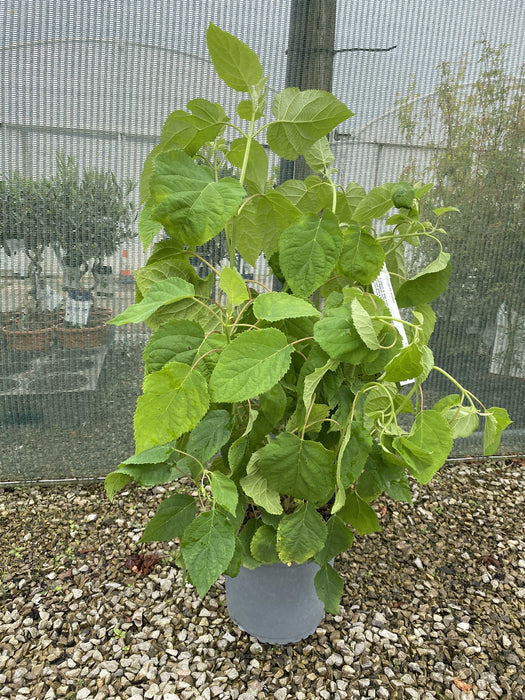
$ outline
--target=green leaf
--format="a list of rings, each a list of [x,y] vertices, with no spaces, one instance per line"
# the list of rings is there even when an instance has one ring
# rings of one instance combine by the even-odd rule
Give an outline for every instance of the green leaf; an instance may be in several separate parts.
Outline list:
[[[369,504],[365,501],[354,491],[350,491],[347,495],[344,506],[339,510],[338,514],[343,520],[351,525],[360,534],[370,534],[381,530],[377,514]]]
[[[346,303],[340,306],[330,307],[326,310],[324,318],[320,319],[314,326],[314,337],[324,351],[332,358],[356,365],[366,360],[371,361],[376,357],[377,351],[370,350],[363,341],[356,329],[352,319],[351,303]]]
[[[252,140],[251,142],[245,177],[250,194],[263,193],[265,188],[268,177],[268,157],[264,148],[258,141]],[[248,139],[244,137],[233,140],[231,144],[227,157],[230,163],[236,167],[242,168],[244,160]]]
[[[280,234],[301,215],[299,210],[279,192],[271,191],[264,195],[256,195],[248,199],[231,225],[231,236],[235,246],[243,258],[251,265],[255,265],[260,253],[264,252],[268,259],[278,251]]]
[[[305,215],[284,230],[279,243],[279,256],[281,268],[291,289],[296,296],[308,297],[327,279],[339,256],[344,241],[336,218],[330,211],[324,211],[320,218],[312,214]]]
[[[284,414],[286,408],[287,400],[284,390],[280,384],[277,384],[259,397],[259,409],[257,418],[250,433],[250,441],[253,446],[257,445],[281,420]]]
[[[389,382],[398,382],[418,377],[423,371],[421,348],[416,343],[411,343],[402,349],[386,364],[382,380]]]
[[[263,524],[260,519],[250,518],[239,533],[238,538],[242,553],[242,565],[251,570],[255,569],[262,564],[251,555],[251,542],[257,531]]]
[[[191,433],[186,446],[185,451],[197,459],[204,465],[227,443],[230,438],[232,430],[232,420],[229,412],[223,409],[210,410],[206,415],[196,426]],[[190,471],[192,471],[197,466],[195,461],[187,457]]]
[[[334,489],[335,481],[335,457],[333,452],[327,449],[320,443],[302,439],[296,435],[288,433],[281,433],[272,441],[258,451],[258,470],[266,480],[270,488],[284,495],[288,495],[300,499],[308,500],[315,504],[320,505],[326,502]]]
[[[253,537],[250,546],[250,550],[253,557],[260,562],[264,564],[272,564],[280,562],[276,547],[277,539],[277,533],[275,529],[268,525],[263,525],[257,529]]]
[[[211,587],[228,566],[233,556],[235,549],[235,534],[232,526],[227,517],[217,510],[209,512],[203,512],[188,525],[181,539],[181,548],[184,561],[192,581],[195,586],[200,597],[204,597]]]
[[[412,312],[416,320],[422,329],[419,337],[424,344],[428,344],[430,338],[434,329],[436,321],[436,315],[432,307],[427,304],[422,304],[415,307]]]
[[[321,567],[327,564],[339,554],[351,547],[354,541],[354,537],[352,533],[341,518],[336,515],[332,515],[327,522],[327,537],[324,548],[315,555],[315,561]]]
[[[198,366],[199,370],[208,381],[218,361],[221,351],[226,347],[227,343],[226,337],[221,333],[212,333],[206,336],[204,341],[199,347],[195,356],[202,358],[199,362]]]
[[[434,209],[433,208],[433,213],[437,216],[439,217],[446,213],[450,212],[454,212],[461,213],[459,209],[455,207],[449,206],[445,207],[441,207]]]
[[[152,284],[140,302],[129,306],[126,310],[107,322],[116,325],[122,325],[128,323],[138,323],[148,318],[161,307],[178,300],[194,296],[195,292],[194,285],[182,279],[174,277],[158,281]]]
[[[355,183],[349,183],[343,192],[337,191],[336,214],[340,222],[349,224],[352,220],[353,214],[360,201],[365,197],[366,193],[365,189],[360,184],[353,182]]]
[[[314,583],[317,594],[319,598],[324,605],[326,612],[335,615],[339,613],[341,599],[344,589],[344,581],[338,572],[327,562],[316,574],[314,578]]]
[[[195,358],[197,349],[204,340],[204,332],[198,324],[191,321],[173,319],[166,323],[153,333],[150,339],[144,348],[143,357],[147,373],[158,371],[165,365],[173,361],[191,365]]]
[[[177,146],[192,156],[206,143],[214,140],[221,134],[222,134],[229,119],[221,105],[217,103],[213,103],[203,98],[197,98],[187,102],[187,107],[191,110],[192,114],[186,116],[186,122],[194,129],[194,133],[191,139],[182,139],[176,137],[172,137],[169,142],[169,147]]]
[[[332,94],[317,90],[309,90],[301,91],[295,87],[290,87],[277,94],[273,102],[272,111],[277,121],[270,124],[267,129],[267,139],[269,147],[280,157],[290,160],[295,160],[298,156],[303,154],[317,141],[327,134],[340,123],[353,116],[352,112]]]
[[[156,445],[162,445],[179,437],[196,426],[208,410],[209,400],[206,382],[200,373],[186,364],[171,362],[158,371],[146,376],[143,385],[143,395],[138,398],[134,422],[135,438],[138,452]]]
[[[248,410],[249,412],[245,430],[242,435],[231,443],[228,452],[228,461],[233,478],[239,480],[244,474],[243,470],[249,460],[250,456],[248,450],[252,428],[258,416],[258,411],[254,410],[250,402]]]
[[[369,284],[375,280],[379,274],[385,261],[385,254],[381,245],[378,240],[357,226],[351,226],[343,231],[343,245],[337,268],[343,275],[364,285]]]
[[[156,236],[162,228],[162,224],[158,221],[154,221],[152,217],[152,212],[155,206],[154,200],[150,196],[142,208],[139,219],[138,228],[139,235],[145,251],[150,246]]]
[[[249,92],[263,77],[263,70],[259,58],[247,45],[231,34],[222,30],[210,21],[206,35],[208,49],[217,75],[231,88],[240,92]]]
[[[453,445],[453,439],[451,429],[447,420],[441,413],[435,410],[425,410],[416,416],[411,431],[407,436],[394,437],[393,446],[405,461],[409,472],[422,484],[428,483],[445,461],[449,455]]]
[[[156,144],[145,159],[139,186],[139,203],[143,205],[150,196],[149,182],[153,171],[153,165],[155,157],[162,151],[162,144]]]
[[[330,185],[326,182],[321,180],[316,176],[308,176],[305,181],[299,180],[290,180],[286,181],[279,186],[276,191],[283,196],[297,208],[301,214],[317,213],[323,208],[331,206],[332,198],[332,191]]]
[[[479,425],[479,417],[475,407],[462,405],[450,409],[444,413],[445,416],[449,422],[452,431],[452,435],[454,439],[461,437],[468,437],[475,431],[476,431]]]
[[[280,515],[283,511],[278,492],[270,488],[267,481],[258,469],[259,454],[254,452],[247,466],[247,475],[241,479],[240,483],[246,495],[253,500],[254,503],[264,508],[269,514]]]
[[[322,517],[311,503],[302,502],[292,514],[287,514],[283,516],[277,530],[277,550],[281,561],[285,564],[295,562],[300,564],[314,557],[324,546],[327,536],[327,527]]]
[[[129,482],[133,481],[133,477],[118,470],[110,473],[105,477],[104,486],[108,499],[112,502],[116,493],[126,486]]]
[[[124,463],[119,466],[119,470],[129,476],[140,486],[146,488],[167,483],[173,480],[174,476],[174,468],[167,464],[159,463],[147,464],[130,464],[126,465]]]
[[[244,280],[240,273],[235,268],[225,267],[220,271],[220,279],[219,286],[226,294],[230,303],[234,306],[236,306],[249,299],[249,294]]]
[[[194,519],[196,512],[196,505],[195,500],[192,496],[184,494],[173,494],[160,503],[155,514],[146,527],[142,536],[140,542],[163,541],[168,541],[182,536],[186,528]]]
[[[396,294],[396,299],[399,307],[418,306],[431,302],[443,293],[447,288],[451,272],[450,257],[448,253],[440,252],[439,256],[414,277],[402,284]]]
[[[484,441],[484,454],[489,455],[494,454],[500,445],[501,435],[505,428],[512,423],[512,422],[505,408],[493,407],[488,410],[488,414],[485,418]]]
[[[328,169],[333,164],[335,157],[330,148],[329,142],[327,138],[323,137],[310,146],[304,154],[305,159],[309,167],[315,172],[321,173]]]
[[[217,503],[234,515],[235,515],[238,501],[238,492],[235,483],[227,476],[218,471],[210,473],[210,480],[211,492]]]
[[[313,395],[317,387],[327,372],[332,371],[338,367],[339,362],[329,358],[324,365],[316,369],[305,377],[304,381],[303,402],[306,409],[309,408]]]
[[[393,206],[392,197],[392,183],[389,183],[375,187],[359,201],[353,213],[352,220],[358,223],[369,223],[374,219],[381,217]]]
[[[352,322],[358,334],[361,339],[369,349],[374,350],[380,349],[381,347],[370,316],[359,301],[359,300],[355,298],[351,300]]]
[[[158,445],[142,451],[126,459],[120,466],[125,465],[140,464],[138,465],[147,464],[159,464],[164,462],[173,454],[173,445],[169,444],[164,445]]]
[[[136,282],[137,292],[135,302],[137,303],[142,300],[147,291],[157,282],[172,278],[178,278],[183,280],[194,285],[196,295],[199,294],[199,289],[206,290],[202,296],[208,296],[209,282],[213,273],[212,273],[205,279],[200,278],[195,270],[188,260],[182,257],[187,251],[181,251],[179,256],[167,257],[153,261],[149,260],[145,266],[134,273]]]
[[[252,398],[270,389],[285,375],[290,363],[292,349],[283,333],[273,328],[258,330],[249,330],[234,338],[221,354],[210,380],[210,391],[214,401],[232,403]]]
[[[156,159],[154,165],[154,172],[150,182],[150,187],[156,204],[151,215],[153,219],[162,223],[169,235],[181,243],[190,246],[201,245],[220,233],[226,223],[236,212],[245,195],[245,191],[238,181],[231,178],[224,178],[216,182],[210,168],[204,165],[196,165],[191,157],[179,149],[161,153]]]
[[[303,317],[320,317],[321,314],[310,302],[283,292],[271,292],[262,294],[256,298],[253,306],[253,310],[256,318],[269,321],[275,321],[288,318]]]
[[[342,487],[346,490],[349,486],[355,482],[363,470],[368,456],[372,449],[372,438],[369,431],[360,423],[354,421],[351,426],[351,434],[341,454],[339,470]]]

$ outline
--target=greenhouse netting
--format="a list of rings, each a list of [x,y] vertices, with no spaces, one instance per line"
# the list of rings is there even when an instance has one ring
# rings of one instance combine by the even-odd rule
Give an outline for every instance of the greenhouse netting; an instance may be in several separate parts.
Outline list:
[[[232,115],[239,98],[215,74],[205,45],[206,27],[211,22],[237,36],[259,54],[267,79],[267,105],[285,87],[330,90],[356,114],[329,134],[337,182],[357,182],[367,191],[386,181],[435,183],[421,204],[426,216],[443,205],[457,208],[443,215],[443,250],[453,254],[454,264],[447,293],[435,304],[437,323],[430,343],[436,363],[452,374],[487,406],[505,406],[513,420],[499,448],[502,455],[525,452],[525,79],[522,65],[525,22],[521,3],[510,0],[453,1],[385,0],[357,3],[346,0],[221,0],[150,2],[135,0],[101,2],[74,0],[15,0],[3,5],[0,40],[0,482],[102,477],[134,452],[133,414],[143,377],[142,352],[151,332],[146,325],[114,327],[106,322],[135,300],[134,274],[148,257],[137,235],[140,210],[139,181],[146,156],[160,140],[165,117],[197,97],[219,103]],[[267,188],[309,176],[304,163],[270,160]],[[403,253],[408,273],[413,274],[430,260],[428,246],[407,244]],[[263,255],[255,265],[241,268],[242,277],[272,285],[272,273]],[[459,444],[455,456],[482,455],[482,426]],[[442,374],[426,383],[425,399],[429,404],[452,389]],[[226,252],[217,245],[200,250],[219,267]],[[385,231],[387,214],[375,220],[375,234]],[[227,145],[237,136],[231,127],[223,134]]]

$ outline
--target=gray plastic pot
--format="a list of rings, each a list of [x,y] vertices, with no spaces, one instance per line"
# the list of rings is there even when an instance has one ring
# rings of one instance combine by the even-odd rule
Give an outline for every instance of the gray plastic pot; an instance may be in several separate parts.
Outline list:
[[[226,577],[226,598],[229,615],[239,628],[261,641],[276,644],[295,642],[307,637],[315,631],[325,614],[323,603],[319,600],[314,585],[314,577],[320,567],[313,562],[288,566],[281,563],[261,566],[253,570],[242,567],[236,578]]]

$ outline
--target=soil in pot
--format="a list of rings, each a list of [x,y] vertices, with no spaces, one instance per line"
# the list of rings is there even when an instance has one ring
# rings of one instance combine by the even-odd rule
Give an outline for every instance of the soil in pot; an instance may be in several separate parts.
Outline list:
[[[318,597],[314,584],[314,578],[319,568],[314,562],[288,565],[280,563],[260,566],[252,571],[242,566],[237,578],[226,577],[226,595],[228,610],[231,618],[242,630],[255,637],[261,642],[280,644],[296,642],[313,634],[325,615],[324,606]]]

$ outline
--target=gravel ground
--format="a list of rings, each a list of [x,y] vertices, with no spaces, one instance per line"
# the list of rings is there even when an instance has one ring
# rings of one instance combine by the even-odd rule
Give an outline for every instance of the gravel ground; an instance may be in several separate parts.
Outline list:
[[[166,490],[128,490],[108,504],[101,483],[46,487],[6,488],[0,491],[0,522],[2,537],[0,556],[0,696],[16,700],[63,698],[148,698],[170,700],[196,698],[252,699],[259,698],[382,698],[471,700],[476,697],[525,699],[525,543],[523,538],[525,461],[508,459],[495,462],[448,464],[428,487],[416,486],[413,507],[383,499],[378,505],[384,531],[357,539],[353,549],[339,557],[336,565],[345,578],[345,593],[339,615],[328,615],[314,635],[295,645],[272,646],[261,644],[236,628],[227,616],[223,584],[219,582],[202,602],[181,580],[173,561],[176,544],[138,545],[142,527]],[[135,575],[128,557],[140,553],[160,555],[149,575]]]

